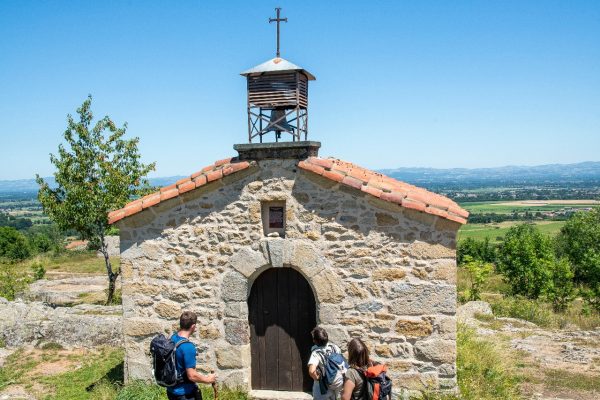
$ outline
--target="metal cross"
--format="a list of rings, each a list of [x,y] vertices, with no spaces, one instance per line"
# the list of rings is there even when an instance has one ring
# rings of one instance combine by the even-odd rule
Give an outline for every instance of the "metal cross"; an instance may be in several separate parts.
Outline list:
[[[280,18],[280,13],[281,9],[282,8],[279,7],[275,8],[276,12],[276,18],[269,18],[269,23],[274,22],[278,23],[277,24],[277,48],[276,57],[279,58],[280,56],[280,22],[287,22],[287,18]]]

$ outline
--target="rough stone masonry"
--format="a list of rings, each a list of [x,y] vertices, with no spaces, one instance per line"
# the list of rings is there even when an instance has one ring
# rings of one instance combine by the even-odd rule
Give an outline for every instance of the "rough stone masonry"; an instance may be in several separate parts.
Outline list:
[[[405,205],[391,199],[395,192],[384,186],[393,179],[373,173],[368,182],[361,176],[371,172],[342,161],[311,157],[313,162],[290,159],[268,159],[243,161],[243,168],[233,160],[223,160],[177,183],[111,214],[109,219],[120,228],[126,370],[127,378],[151,379],[150,340],[157,332],[173,332],[183,309],[195,310],[199,316],[197,337],[199,365],[207,369],[215,369],[226,384],[251,389],[251,358],[247,300],[254,280],[267,268],[294,268],[307,279],[314,293],[317,307],[317,323],[325,327],[333,341],[343,347],[351,337],[362,337],[373,352],[373,357],[387,364],[398,396],[426,390],[456,391],[456,272],[455,253],[456,233],[467,214],[454,203],[440,196],[424,198],[425,190],[419,188],[421,201],[432,203],[443,198],[446,210],[417,207],[418,196],[409,197],[412,186],[406,185]],[[262,220],[262,203],[285,202],[285,238],[265,235]]]

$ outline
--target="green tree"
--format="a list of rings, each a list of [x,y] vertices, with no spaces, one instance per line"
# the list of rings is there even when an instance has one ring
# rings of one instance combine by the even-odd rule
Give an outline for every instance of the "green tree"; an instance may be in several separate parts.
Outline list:
[[[585,286],[581,293],[591,306],[600,312],[600,207],[597,207],[589,212],[577,212],[568,220],[562,228],[558,238],[558,251],[560,256],[567,257],[573,266],[574,280]]]
[[[31,253],[29,244],[25,235],[24,235],[13,227],[0,227],[0,258],[4,258],[10,261],[18,261],[23,260],[29,257]]]
[[[551,277],[552,266],[555,261],[553,243],[551,239],[541,233],[533,224],[522,224],[511,227],[508,231],[498,251],[498,266],[506,281],[510,284],[512,294],[524,296],[531,299],[536,299],[543,294]]]
[[[68,146],[59,145],[58,155],[50,155],[51,162],[56,168],[54,175],[57,187],[52,188],[37,174],[36,179],[40,187],[38,197],[47,215],[63,230],[72,229],[77,231],[83,239],[98,241],[104,258],[109,285],[108,289],[107,304],[112,302],[115,288],[115,284],[119,271],[113,269],[109,256],[105,237],[108,226],[108,211],[123,207],[133,197],[140,194],[148,184],[146,176],[155,167],[155,163],[143,164],[138,149],[139,138],[124,139],[127,125],[118,128],[108,115],[101,119],[92,127],[91,96],[89,96],[77,110],[78,122],[69,114],[67,128],[63,135]]]
[[[574,275],[569,262],[566,258],[561,258],[551,264],[551,278],[548,282],[545,291],[547,299],[552,303],[554,311],[559,312],[565,311],[569,304],[575,297],[575,291],[573,279]]]
[[[476,301],[481,299],[481,290],[482,286],[490,275],[491,275],[494,269],[492,264],[472,257],[468,255],[464,257],[464,263],[460,266],[467,271],[469,283],[468,296],[468,301]]]
[[[460,266],[465,262],[465,257],[470,257],[474,259],[489,263],[493,263],[496,257],[495,250],[495,246],[492,244],[487,236],[484,240],[479,240],[472,238],[467,238],[459,242],[457,248],[457,261]]]
[[[27,232],[31,249],[39,253],[44,253],[49,252],[60,253],[64,248],[64,237],[58,228],[56,224],[53,223],[48,225],[37,225],[30,228]]]

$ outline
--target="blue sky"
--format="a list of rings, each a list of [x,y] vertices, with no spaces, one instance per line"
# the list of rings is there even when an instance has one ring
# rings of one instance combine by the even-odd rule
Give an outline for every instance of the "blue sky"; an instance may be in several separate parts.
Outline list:
[[[155,176],[187,175],[216,160],[236,154],[231,145],[247,141],[245,80],[238,73],[275,56],[275,25],[266,23],[278,5],[290,22],[282,25],[282,56],[312,72],[318,79],[310,84],[309,139],[322,141],[321,156],[334,156],[374,169],[415,166],[436,167],[478,167],[600,161],[600,1],[228,1],[224,2],[186,1],[35,1],[1,0],[0,7],[0,179],[20,179],[53,173],[48,154],[56,151],[66,125],[66,114],[73,113],[90,92],[96,116],[110,115],[118,124],[128,121],[129,135],[141,137],[140,149],[146,161],[158,161]]]

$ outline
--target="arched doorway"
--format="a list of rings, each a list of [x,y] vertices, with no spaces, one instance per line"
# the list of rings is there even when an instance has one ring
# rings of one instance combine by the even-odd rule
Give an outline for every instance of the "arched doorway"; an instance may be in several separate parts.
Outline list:
[[[248,301],[249,311],[249,322],[251,334],[251,354],[252,388],[256,390],[311,391],[312,379],[308,376],[306,364],[308,360],[312,343],[310,332],[316,323],[316,313],[315,298],[307,280],[298,272],[291,268],[270,268],[257,277],[252,287]]]

